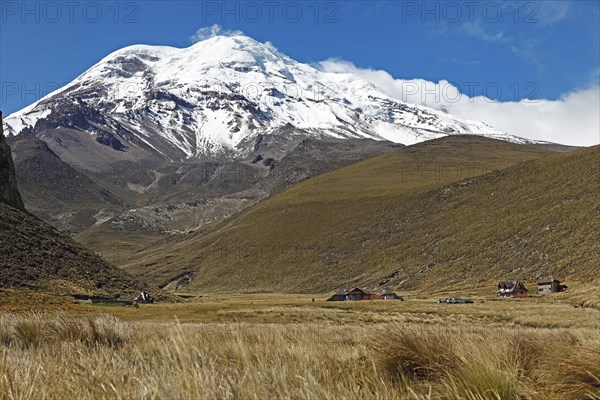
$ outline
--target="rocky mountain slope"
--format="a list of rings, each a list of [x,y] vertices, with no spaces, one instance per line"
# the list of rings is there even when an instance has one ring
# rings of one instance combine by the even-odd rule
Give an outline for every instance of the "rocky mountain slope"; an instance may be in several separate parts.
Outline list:
[[[148,286],[123,271],[109,264],[99,257],[92,254],[68,236],[60,232],[27,212],[23,206],[18,188],[10,150],[4,139],[4,135],[0,136],[0,288],[26,288],[56,293],[123,294],[130,295]]]
[[[101,258],[91,253],[68,236],[62,233],[30,214],[4,204],[0,204],[0,251],[2,255],[0,262],[0,288],[25,288],[60,294],[75,294],[132,295],[149,286],[134,278],[122,270],[109,264]]]
[[[77,231],[84,229],[92,225],[106,214],[110,215],[133,206],[133,200],[126,189],[120,187],[109,177],[105,180],[95,170],[81,170],[65,162],[55,153],[50,149],[46,142],[35,137],[20,137],[8,138],[12,150],[18,185],[29,211],[44,220],[59,228]]]
[[[300,183],[209,229],[154,245],[131,256],[122,266],[128,271],[148,277],[155,284],[206,291],[224,291],[323,292],[353,286],[399,289],[457,289],[491,284],[500,279],[535,279],[536,275],[553,273],[565,279],[582,280],[595,278],[597,265],[599,209],[599,147],[560,153],[473,136],[455,136],[421,143],[351,165]]]

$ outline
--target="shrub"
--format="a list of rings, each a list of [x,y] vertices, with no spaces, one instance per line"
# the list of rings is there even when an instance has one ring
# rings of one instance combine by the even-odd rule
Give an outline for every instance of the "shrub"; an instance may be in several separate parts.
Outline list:
[[[558,367],[560,374],[559,378],[563,383],[563,391],[570,394],[574,397],[581,398],[600,399],[600,338],[580,345],[574,355],[568,359],[559,363]]]
[[[14,330],[15,338],[22,346],[26,348],[30,348],[39,344],[43,337],[42,332],[42,328],[43,322],[39,319],[24,319],[16,322],[14,326]]]
[[[120,347],[126,340],[126,333],[124,327],[116,317],[108,317],[90,318],[88,320],[88,324],[90,332],[90,336],[88,342],[91,345],[102,345],[112,347]]]
[[[502,360],[495,354],[486,351],[479,354],[466,354],[461,357],[461,362],[457,368],[449,371],[444,385],[448,393],[444,398],[460,400],[466,399],[479,400],[517,400],[521,398],[518,392],[519,388],[519,372],[518,365],[510,360]]]
[[[49,331],[56,341],[62,341],[79,342],[85,345],[92,346],[101,346],[116,347],[120,346],[126,341],[127,337],[126,331],[120,321],[114,317],[107,316],[83,319],[79,319],[59,316],[49,323]]]
[[[116,317],[104,316],[89,318],[73,318],[62,315],[52,318],[42,315],[30,314],[23,316],[15,316],[3,318],[5,322],[0,321],[0,344],[7,346],[15,344],[27,349],[38,345],[42,342],[76,342],[88,346],[97,346],[118,347],[123,345],[129,337],[129,331]]]
[[[7,346],[11,344],[13,340],[11,331],[9,327],[3,323],[0,323],[0,345]]]
[[[457,360],[456,353],[456,345],[453,336],[447,331],[420,329],[408,329],[398,324],[392,328],[378,332],[374,345],[376,363],[391,376],[396,377],[423,380],[430,380],[442,377],[445,370],[454,366]]]

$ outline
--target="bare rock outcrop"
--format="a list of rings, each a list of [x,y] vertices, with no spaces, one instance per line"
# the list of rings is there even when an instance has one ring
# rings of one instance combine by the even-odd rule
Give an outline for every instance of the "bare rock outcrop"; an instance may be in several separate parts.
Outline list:
[[[2,114],[0,111],[0,202],[21,210],[25,210],[24,204],[18,189],[16,176],[10,149],[4,137],[4,134],[2,122]]]

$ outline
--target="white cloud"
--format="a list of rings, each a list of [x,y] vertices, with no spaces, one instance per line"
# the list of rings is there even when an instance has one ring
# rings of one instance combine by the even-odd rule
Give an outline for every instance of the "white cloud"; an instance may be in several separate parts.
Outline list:
[[[190,37],[190,40],[194,43],[216,36],[232,36],[243,35],[243,32],[238,30],[224,30],[221,26],[217,24],[213,24],[212,26],[199,28],[195,33],[195,34]]]
[[[527,11],[533,19],[539,21],[540,26],[550,25],[562,21],[568,17],[570,5],[568,1],[561,0],[555,1],[548,0],[550,1],[538,1],[531,4],[526,3],[525,7]]]
[[[539,61],[540,55],[537,49],[539,41],[532,38],[520,41],[518,44],[509,46],[512,53],[524,60],[536,66],[537,70],[541,72],[544,68],[542,63]]]
[[[532,139],[545,140],[564,144],[584,146],[600,144],[600,87],[595,86],[566,93],[557,100],[525,100],[509,102],[498,102],[482,96],[471,97],[460,92],[468,92],[467,87],[462,90],[445,80],[436,83],[419,79],[409,80],[396,79],[384,71],[358,68],[349,62],[338,60],[325,60],[318,65],[321,70],[329,72],[352,73],[370,82],[388,95],[408,103],[425,105],[438,110],[446,110],[451,114],[466,119],[482,121],[496,128],[511,134]]]
[[[484,41],[493,42],[499,41],[504,39],[504,35],[502,31],[495,34],[491,34],[485,31],[481,26],[479,22],[469,22],[460,26],[460,30],[468,35]]]
[[[475,98],[473,102],[461,102],[449,107],[449,111],[465,118],[481,120],[499,129],[519,136],[566,144],[587,146],[600,144],[600,87],[593,87],[566,93],[556,100],[546,100],[510,102],[494,102],[482,97]]]

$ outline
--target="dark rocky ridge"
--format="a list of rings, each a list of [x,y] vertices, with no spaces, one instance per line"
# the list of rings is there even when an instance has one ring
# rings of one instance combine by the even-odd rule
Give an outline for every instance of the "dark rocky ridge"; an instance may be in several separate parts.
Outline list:
[[[4,137],[2,118],[2,114],[0,111],[0,202],[21,210],[25,210],[24,203],[18,190],[16,177],[10,149]]]
[[[148,286],[120,269],[109,264],[100,257],[91,253],[69,237],[30,214],[0,203],[0,252],[2,256],[0,260],[0,288],[25,288],[60,294],[73,294],[77,293],[111,295],[117,294],[130,296],[143,289],[148,290]]]

